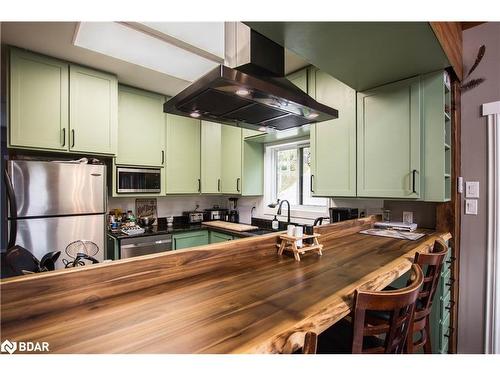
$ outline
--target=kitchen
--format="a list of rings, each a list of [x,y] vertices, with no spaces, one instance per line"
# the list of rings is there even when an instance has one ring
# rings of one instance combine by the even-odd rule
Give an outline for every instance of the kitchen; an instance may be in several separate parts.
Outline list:
[[[2,340],[48,342],[52,353],[291,353],[314,347],[318,353],[329,334],[353,312],[354,293],[400,288],[412,286],[422,273],[413,256],[441,251],[439,271],[433,275],[433,289],[420,344],[405,338],[391,353],[418,351],[445,354],[468,352],[460,349],[461,237],[462,197],[460,177],[460,82],[468,77],[462,66],[462,27],[458,22],[361,23],[349,22],[2,22],[2,151],[5,186],[2,191]],[[467,212],[479,203],[479,185],[466,183]],[[342,39],[346,32],[360,48],[354,52]],[[339,58],[325,47],[334,42]],[[496,22],[473,26],[494,28]],[[304,35],[308,43],[292,35]]]

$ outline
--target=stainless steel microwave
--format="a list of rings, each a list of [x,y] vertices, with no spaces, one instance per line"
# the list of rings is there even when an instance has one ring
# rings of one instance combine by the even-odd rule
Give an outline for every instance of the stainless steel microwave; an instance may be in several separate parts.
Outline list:
[[[117,167],[116,170],[116,193],[161,193],[161,168],[139,168]]]

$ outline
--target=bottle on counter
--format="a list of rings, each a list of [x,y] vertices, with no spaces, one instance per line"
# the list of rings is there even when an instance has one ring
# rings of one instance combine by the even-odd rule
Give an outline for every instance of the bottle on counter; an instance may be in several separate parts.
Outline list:
[[[272,221],[272,229],[274,230],[278,230],[279,228],[279,222],[276,215],[275,215],[273,220]]]

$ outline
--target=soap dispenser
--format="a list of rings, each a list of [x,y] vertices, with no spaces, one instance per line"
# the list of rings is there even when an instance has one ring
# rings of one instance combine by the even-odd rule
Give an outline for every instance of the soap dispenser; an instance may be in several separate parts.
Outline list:
[[[278,230],[279,228],[279,222],[276,215],[275,215],[273,220],[272,221],[272,229],[274,230]]]

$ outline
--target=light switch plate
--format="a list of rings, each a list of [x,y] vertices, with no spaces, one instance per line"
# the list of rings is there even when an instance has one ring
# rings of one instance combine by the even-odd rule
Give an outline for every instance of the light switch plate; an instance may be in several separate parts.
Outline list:
[[[413,212],[411,212],[403,211],[402,216],[402,221],[407,224],[409,224],[413,223]]]
[[[465,202],[465,214],[470,215],[477,215],[478,211],[478,201],[474,199],[466,199]]]
[[[463,193],[463,177],[461,176],[457,178],[457,190],[459,194]]]
[[[479,181],[467,181],[466,184],[466,198],[479,198]]]

